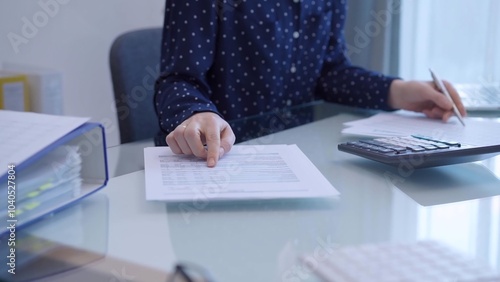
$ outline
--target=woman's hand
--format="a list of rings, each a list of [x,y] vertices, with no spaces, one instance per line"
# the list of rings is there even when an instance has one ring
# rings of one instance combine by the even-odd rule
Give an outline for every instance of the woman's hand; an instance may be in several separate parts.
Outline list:
[[[235,136],[229,124],[218,115],[212,112],[202,112],[193,115],[178,126],[166,137],[166,141],[171,150],[176,154],[194,155],[207,160],[207,166],[214,167],[222,156],[226,153],[230,151],[235,141]]]
[[[442,93],[438,90],[432,81],[412,81],[394,80],[390,87],[389,100],[389,104],[392,108],[401,109],[424,113],[428,117],[446,121],[454,114],[452,102]],[[466,111],[456,90],[450,83],[444,81],[444,84],[462,116],[466,116]]]

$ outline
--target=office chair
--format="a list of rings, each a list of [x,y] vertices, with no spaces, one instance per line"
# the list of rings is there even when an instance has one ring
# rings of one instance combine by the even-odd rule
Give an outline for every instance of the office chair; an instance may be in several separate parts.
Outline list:
[[[159,69],[161,46],[162,28],[149,28],[124,33],[115,39],[110,49],[109,60],[115,99],[120,135],[121,144],[155,137],[160,131],[159,124],[155,112],[153,98],[155,81],[159,74]]]

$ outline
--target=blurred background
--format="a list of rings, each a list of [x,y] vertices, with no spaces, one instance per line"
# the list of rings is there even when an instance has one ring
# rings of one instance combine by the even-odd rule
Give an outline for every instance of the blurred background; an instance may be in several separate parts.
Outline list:
[[[114,39],[124,32],[141,28],[162,26],[165,0],[109,0],[105,1],[87,0],[26,0],[20,1],[0,0],[0,63],[20,63],[54,70],[62,74],[62,112],[66,115],[90,117],[94,121],[101,122],[106,128],[108,146],[120,144],[115,102],[109,67],[109,50]],[[500,0],[442,0],[438,1],[424,0],[415,1],[405,0],[347,0],[349,7],[345,31],[348,45],[347,53],[355,64],[408,79],[429,79],[428,67],[433,67],[443,78],[456,83],[467,82],[482,83],[500,81],[500,55],[497,51],[500,47]]]

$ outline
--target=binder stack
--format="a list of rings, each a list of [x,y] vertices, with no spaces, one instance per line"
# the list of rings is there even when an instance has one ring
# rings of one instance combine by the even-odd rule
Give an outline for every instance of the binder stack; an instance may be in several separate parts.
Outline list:
[[[0,165],[0,194],[5,196],[0,197],[0,239],[22,227],[53,213],[97,191],[106,185],[108,178],[105,137],[103,126],[97,123],[91,123],[85,118],[66,117],[26,112],[21,112],[0,110]]]

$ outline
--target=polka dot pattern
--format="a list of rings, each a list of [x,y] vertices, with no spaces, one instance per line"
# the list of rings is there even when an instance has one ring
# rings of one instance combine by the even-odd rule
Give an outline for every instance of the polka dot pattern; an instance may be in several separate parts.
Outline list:
[[[352,65],[345,55],[345,43],[343,31],[346,8],[345,0],[169,0],[167,4],[162,45],[161,74],[155,87],[155,104],[162,129],[168,133],[195,112],[212,111],[229,120],[259,114],[320,99],[359,107],[388,110],[387,101],[388,88],[393,79]]]

